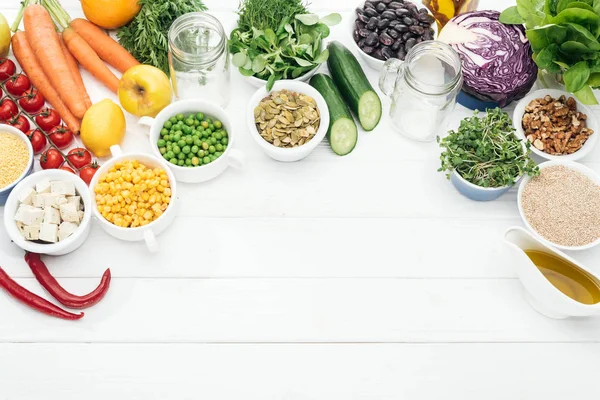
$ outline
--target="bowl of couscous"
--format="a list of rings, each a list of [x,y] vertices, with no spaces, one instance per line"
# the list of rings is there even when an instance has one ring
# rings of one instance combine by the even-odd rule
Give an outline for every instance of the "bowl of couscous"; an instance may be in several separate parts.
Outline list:
[[[34,154],[32,146],[27,136],[17,129],[8,125],[0,124],[0,206],[4,205],[10,193],[17,183],[18,183],[31,173],[33,169]]]
[[[174,174],[164,161],[151,155],[140,153],[122,153],[119,146],[112,146],[111,151],[114,156],[100,167],[90,183],[93,214],[105,231],[116,238],[127,241],[145,241],[149,250],[153,252],[159,250],[156,236],[166,229],[173,221],[176,215],[175,207],[176,199],[176,180]]]

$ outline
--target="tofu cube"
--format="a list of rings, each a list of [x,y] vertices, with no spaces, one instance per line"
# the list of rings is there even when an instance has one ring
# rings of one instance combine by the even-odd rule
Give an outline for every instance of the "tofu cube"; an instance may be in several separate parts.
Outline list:
[[[55,243],[58,241],[57,234],[58,229],[58,225],[54,224],[41,223],[39,230],[39,239],[46,242]]]
[[[33,203],[33,199],[36,193],[34,189],[29,187],[23,189],[18,193],[17,197],[18,201],[22,204],[32,205]]]
[[[59,242],[64,240],[69,237],[78,229],[78,225],[74,223],[65,221],[60,224],[58,230],[58,238]]]
[[[19,207],[15,216],[15,221],[20,222],[25,225],[28,226],[40,225],[42,221],[44,216],[44,212],[42,209],[31,206],[22,203]]]
[[[25,226],[24,224],[20,222],[16,222],[16,225],[19,231],[22,236],[25,236],[24,230]]]
[[[49,193],[44,193],[37,196],[41,197],[41,201],[43,204],[42,208],[49,207],[59,208],[60,204],[62,203],[66,203],[66,198],[62,195],[55,194]],[[39,204],[40,200],[36,199],[35,200],[35,204]],[[60,199],[62,198],[63,200]]]
[[[62,181],[52,181],[50,182],[51,186],[51,194],[66,195],[73,196],[76,194],[75,191],[75,187],[73,183],[72,182]]]
[[[31,241],[40,239],[40,226],[26,226],[24,229],[24,235],[23,235],[25,239]]]
[[[67,199],[67,203],[72,204],[74,205],[77,211],[79,211],[81,208],[81,197],[79,196],[69,196],[65,199]]]
[[[63,221],[71,222],[75,223],[79,223],[79,215],[77,210],[76,210],[74,205],[72,204],[66,203],[68,204],[62,204],[60,207],[60,214]]]
[[[39,208],[44,208],[45,198],[44,194],[38,194],[33,196],[33,206]]]
[[[43,222],[46,223],[59,225],[61,221],[60,214],[58,210],[52,207],[45,207],[44,210],[44,217]]]
[[[50,193],[51,189],[51,185],[49,180],[47,178],[46,180],[42,180],[37,183],[36,182],[36,186],[35,191],[39,194],[46,193]]]

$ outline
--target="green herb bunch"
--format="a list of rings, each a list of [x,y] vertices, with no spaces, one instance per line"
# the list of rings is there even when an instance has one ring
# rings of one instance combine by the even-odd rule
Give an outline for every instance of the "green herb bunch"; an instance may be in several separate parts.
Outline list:
[[[119,29],[117,36],[120,44],[132,54],[140,63],[152,65],[162,70],[169,76],[168,51],[168,32],[173,22],[183,14],[207,10],[202,0],[139,0],[138,3],[142,6],[140,11],[130,23]]]
[[[276,80],[296,78],[315,68],[320,64],[326,62],[329,54],[327,49],[322,49],[322,40],[330,35],[329,27],[341,23],[341,16],[336,13],[320,18],[314,14],[308,14],[305,5],[299,0],[242,0],[238,12],[239,16],[238,27],[230,33],[229,48],[232,55],[232,62],[244,76],[254,76],[267,81],[267,90],[271,89]]]
[[[600,9],[600,0],[516,0],[516,5],[505,10],[500,16],[499,21],[506,24],[525,24],[527,37],[534,53],[533,58],[540,69],[560,76],[564,82],[567,90],[573,93],[581,101],[586,104],[598,104],[597,100],[592,91],[593,88],[600,88]]]
[[[447,177],[449,178],[451,172],[455,171],[468,181],[478,186],[492,188],[513,185],[518,178],[526,174],[532,176],[539,175],[539,169],[530,157],[530,143],[526,141],[526,152],[523,148],[522,141],[515,136],[512,122],[507,113],[498,108],[486,110],[486,116],[479,117],[477,111],[473,117],[463,119],[457,131],[452,131],[443,139],[438,138],[438,142],[444,150],[441,155],[441,167],[438,171],[448,171]]]

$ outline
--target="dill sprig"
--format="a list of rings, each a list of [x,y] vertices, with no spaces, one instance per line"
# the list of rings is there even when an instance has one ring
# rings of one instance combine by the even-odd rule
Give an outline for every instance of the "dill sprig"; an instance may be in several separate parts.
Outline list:
[[[238,10],[239,19],[238,26],[241,32],[251,31],[253,27],[260,30],[271,29],[276,31],[282,21],[286,17],[291,20],[298,14],[308,14],[307,7],[309,5],[301,0],[241,0]]]

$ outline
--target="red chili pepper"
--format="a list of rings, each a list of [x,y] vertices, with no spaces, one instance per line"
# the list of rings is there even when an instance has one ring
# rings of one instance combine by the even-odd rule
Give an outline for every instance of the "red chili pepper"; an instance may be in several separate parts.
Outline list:
[[[26,253],[25,259],[39,283],[57,300],[62,304],[70,308],[79,309],[90,307],[102,300],[109,288],[111,277],[110,269],[107,269],[103,275],[100,283],[96,289],[87,295],[81,296],[72,294],[64,289],[50,273],[46,266],[41,260],[40,255],[35,253]]]
[[[83,317],[85,313],[75,314],[71,313],[53,304],[48,301],[24,288],[8,276],[4,270],[0,267],[0,287],[4,288],[13,298],[32,308],[45,314],[59,318],[70,320],[77,320]]]

